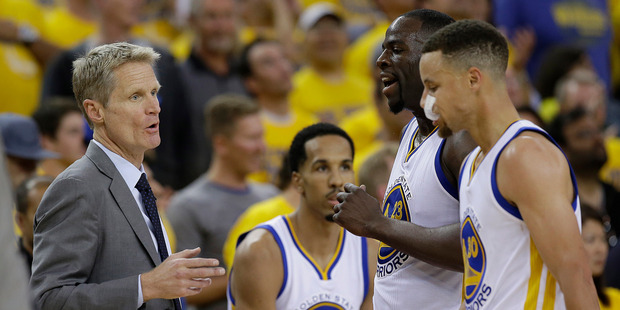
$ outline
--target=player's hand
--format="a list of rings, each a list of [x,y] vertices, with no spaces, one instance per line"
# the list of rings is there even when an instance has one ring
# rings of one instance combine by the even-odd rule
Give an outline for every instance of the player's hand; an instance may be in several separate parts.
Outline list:
[[[374,238],[374,233],[373,228],[377,226],[376,224],[386,219],[381,212],[381,209],[376,199],[366,192],[366,185],[357,186],[350,183],[344,184],[344,192],[337,193],[337,199],[340,203],[335,205],[333,209],[335,213],[333,216],[334,221],[349,231],[357,235]]]
[[[195,257],[200,253],[200,248],[194,249],[188,249],[171,255],[158,266],[152,270],[141,275],[141,281],[144,301],[157,298],[167,299],[171,299],[198,294],[204,288],[210,285],[211,281],[210,277],[225,275],[225,269],[221,267],[217,267],[220,262],[216,259]]]

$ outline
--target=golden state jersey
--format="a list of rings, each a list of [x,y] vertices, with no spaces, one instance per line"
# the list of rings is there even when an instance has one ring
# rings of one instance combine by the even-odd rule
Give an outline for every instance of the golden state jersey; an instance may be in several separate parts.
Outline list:
[[[500,193],[497,185],[496,170],[498,159],[505,147],[516,137],[524,131],[532,131],[540,134],[556,144],[549,135],[531,122],[524,120],[518,120],[510,125],[474,171],[472,166],[481,150],[479,146],[470,153],[461,169],[459,184],[460,200],[461,238],[465,271],[464,275],[463,296],[466,303],[466,309],[565,309],[564,298],[559,286],[542,260],[517,207],[510,204]],[[575,178],[571,168],[571,175],[575,196],[572,205],[578,224],[581,218]]]
[[[436,128],[419,146],[414,147],[415,138],[418,133],[418,120],[414,118],[405,129],[392,170],[383,203],[383,212],[386,217],[408,221],[424,227],[438,227],[459,222],[457,189],[447,180],[441,167],[440,159],[445,140],[439,137]],[[382,242],[379,249],[373,302],[375,309],[458,309],[461,299],[462,273],[450,271],[434,266],[410,256],[391,247]]]
[[[341,228],[337,248],[333,257],[326,268],[322,269],[308,253],[298,239],[288,216],[277,217],[258,226],[254,229],[265,229],[271,233],[279,246],[282,257],[284,272],[283,282],[276,300],[276,309],[283,310],[359,310],[369,290],[367,242],[366,238],[356,236]],[[235,300],[231,293],[229,282],[228,291],[228,309],[234,309]],[[239,243],[243,240],[244,236],[240,236]]]

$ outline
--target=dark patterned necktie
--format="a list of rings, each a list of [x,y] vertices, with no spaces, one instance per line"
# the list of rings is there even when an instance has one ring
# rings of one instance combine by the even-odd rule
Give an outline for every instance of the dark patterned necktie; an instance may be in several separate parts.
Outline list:
[[[156,238],[159,255],[162,262],[168,257],[168,253],[156,204],[156,199],[147,180],[145,172],[144,174],[143,172],[135,187],[141,194],[143,205],[146,211],[148,217],[153,227],[153,232]],[[174,299],[175,309],[180,310],[182,309],[179,299]]]

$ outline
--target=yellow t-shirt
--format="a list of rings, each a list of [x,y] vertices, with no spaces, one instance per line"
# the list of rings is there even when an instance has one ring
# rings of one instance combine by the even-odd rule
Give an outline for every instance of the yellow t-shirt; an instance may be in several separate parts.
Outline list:
[[[374,106],[370,106],[358,111],[354,113],[343,121],[339,125],[343,130],[349,134],[355,145],[356,157],[359,152],[362,152],[376,141],[378,135],[381,131],[383,126],[382,121],[378,114],[377,110]]]
[[[606,139],[605,144],[607,156],[607,160],[605,164],[602,168],[599,174],[600,179],[606,182],[611,183],[611,178],[610,174],[612,170],[620,170],[620,138],[616,137],[613,137]]]
[[[12,112],[28,116],[32,114],[38,105],[39,95],[42,82],[43,73],[42,69],[36,59],[26,47],[19,43],[8,43],[0,42],[0,80],[3,84],[0,88],[0,98],[2,98],[2,104],[0,104],[0,113],[8,112]],[[45,37],[43,19],[43,12],[36,2],[31,0],[0,0],[0,18],[7,19],[20,25],[26,24],[37,30],[42,37]]]
[[[373,69],[376,68],[376,59],[373,59],[375,50],[381,45],[385,37],[385,34],[390,24],[388,21],[382,21],[356,40],[349,48],[345,56],[345,67],[347,71],[355,76],[366,79],[368,83],[372,84],[373,78]]]
[[[152,19],[135,26],[132,30],[132,35],[145,39],[157,46],[167,49],[179,63],[183,61],[189,56],[194,36],[190,29],[180,29],[171,24],[169,20],[162,18],[158,18],[156,19]]]
[[[264,136],[266,147],[263,169],[259,172],[250,175],[250,179],[257,182],[274,182],[277,175],[281,167],[283,157],[288,151],[294,137],[300,130],[317,122],[317,118],[310,114],[298,111],[291,111],[289,120],[281,121],[277,120],[265,113],[261,113],[261,118],[264,130]]]
[[[615,288],[608,287],[604,289],[609,299],[609,306],[603,306],[603,305],[599,303],[600,305],[600,309],[603,310],[616,310],[620,309],[620,290],[619,290]]]
[[[281,215],[292,213],[296,209],[286,201],[282,195],[279,195],[272,198],[255,204],[249,207],[237,220],[230,230],[227,238],[224,244],[223,253],[224,262],[229,270],[232,266],[238,238],[242,234],[250,230],[259,224],[267,221]]]
[[[86,21],[79,18],[70,13],[64,5],[57,5],[45,14],[45,25],[48,39],[53,43],[58,46],[65,49],[69,49],[77,45],[88,38],[91,34],[95,33],[97,29],[97,25],[95,21]]]
[[[322,121],[334,123],[340,123],[345,117],[362,108],[372,106],[372,87],[362,79],[350,74],[345,73],[341,81],[335,82],[331,82],[324,79],[308,66],[296,72],[293,78],[294,87],[290,97],[291,106],[295,109],[313,114]]]

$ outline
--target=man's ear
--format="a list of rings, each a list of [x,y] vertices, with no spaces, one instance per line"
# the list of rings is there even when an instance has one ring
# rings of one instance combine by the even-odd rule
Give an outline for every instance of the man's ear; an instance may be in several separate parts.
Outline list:
[[[55,139],[47,135],[42,134],[40,138],[40,141],[42,148],[52,151],[56,151],[54,147],[55,143]]]
[[[479,68],[475,67],[471,67],[468,71],[467,75],[469,83],[469,87],[473,89],[473,90],[477,90],[481,87],[481,83],[483,79],[483,77],[482,73]]]
[[[303,197],[304,190],[303,185],[303,181],[300,173],[295,171],[296,172],[292,172],[291,178],[292,177],[291,181],[293,186],[294,186],[298,193],[302,195]]]
[[[104,120],[104,112],[103,105],[98,102],[94,100],[89,99],[85,99],[82,104],[85,112],[88,116],[92,123],[95,124],[102,123]]]

